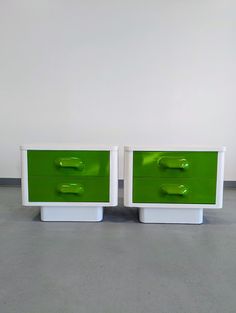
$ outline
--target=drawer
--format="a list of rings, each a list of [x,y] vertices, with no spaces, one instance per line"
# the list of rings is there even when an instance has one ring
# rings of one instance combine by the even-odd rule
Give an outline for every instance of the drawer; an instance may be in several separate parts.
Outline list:
[[[77,177],[73,176],[59,177],[30,176],[28,179],[29,191],[29,201],[32,202],[109,202],[109,177],[97,177],[93,178],[85,177]]]
[[[218,153],[216,152],[159,152],[137,151],[133,151],[133,177],[150,177],[173,178],[216,178],[217,172],[217,163]]]
[[[133,183],[133,203],[172,203],[195,204],[215,204],[216,200],[216,179],[196,179],[188,178],[184,179],[172,178],[173,179],[163,178],[159,179],[153,178],[134,178]]]
[[[28,166],[28,175],[31,176],[98,176],[109,176],[110,164],[110,151],[70,151],[66,150],[62,151],[56,150],[30,150],[27,152]]]

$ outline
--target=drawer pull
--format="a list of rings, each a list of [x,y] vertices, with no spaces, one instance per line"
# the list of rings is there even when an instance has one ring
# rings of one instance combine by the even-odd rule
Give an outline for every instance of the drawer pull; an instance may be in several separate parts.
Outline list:
[[[161,186],[161,190],[164,194],[169,195],[176,195],[183,196],[187,195],[188,191],[188,187],[184,185],[180,184],[164,184]]]
[[[82,184],[68,183],[64,183],[66,184],[60,184],[57,189],[60,193],[65,194],[75,194],[81,196],[79,195],[83,195],[84,191],[84,188]]]
[[[162,167],[170,169],[180,169],[185,170],[189,168],[189,164],[188,160],[184,158],[174,157],[163,157],[158,160],[158,164]]]
[[[61,168],[73,168],[78,170],[81,171],[84,169],[84,164],[82,160],[78,158],[74,157],[69,157],[65,158],[59,158],[55,160],[56,167],[57,166]]]

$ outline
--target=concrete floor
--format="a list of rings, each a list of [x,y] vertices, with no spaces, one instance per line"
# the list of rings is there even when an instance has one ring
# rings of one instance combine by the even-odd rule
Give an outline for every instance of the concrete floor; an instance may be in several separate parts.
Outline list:
[[[20,189],[16,187],[0,187],[0,313],[164,313],[236,313],[236,189],[225,190],[224,210],[205,210],[205,223],[201,225],[146,225],[138,223],[137,210],[120,207],[105,209],[105,221],[101,223],[44,223],[39,221],[39,208],[21,207]]]

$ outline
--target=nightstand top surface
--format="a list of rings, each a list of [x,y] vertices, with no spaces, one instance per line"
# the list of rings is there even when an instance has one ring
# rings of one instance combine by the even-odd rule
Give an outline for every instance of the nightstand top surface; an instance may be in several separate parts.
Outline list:
[[[29,144],[21,145],[20,148],[22,150],[95,150],[97,151],[101,150],[116,151],[118,150],[118,146],[102,145],[89,145],[69,144],[50,144],[46,143],[48,144]]]
[[[212,151],[216,151],[221,152],[226,151],[226,147],[222,146],[190,146],[192,145],[186,146],[176,146],[172,145],[174,146],[125,146],[125,151],[169,151]]]

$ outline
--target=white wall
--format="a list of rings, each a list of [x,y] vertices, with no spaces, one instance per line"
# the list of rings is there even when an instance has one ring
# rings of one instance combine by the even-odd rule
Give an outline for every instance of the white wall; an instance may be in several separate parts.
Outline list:
[[[235,60],[236,50],[235,39],[236,1],[224,0],[118,0],[42,0],[38,1],[26,0],[0,0],[0,91],[1,117],[0,132],[1,136],[0,177],[20,177],[19,145],[23,143],[54,142],[65,142],[119,144],[122,150],[124,144],[227,145],[226,180],[236,180],[236,93],[235,82],[236,64]]]

